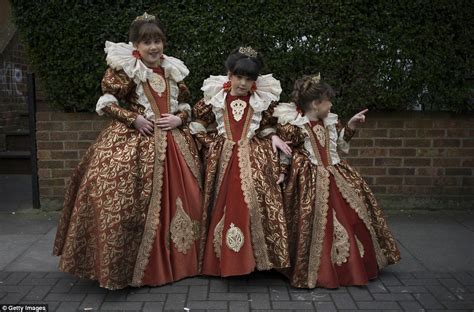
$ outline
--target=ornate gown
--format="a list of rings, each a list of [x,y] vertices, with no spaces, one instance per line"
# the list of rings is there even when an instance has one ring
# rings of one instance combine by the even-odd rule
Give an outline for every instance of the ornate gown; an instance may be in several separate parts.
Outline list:
[[[192,132],[204,148],[206,161],[204,189],[204,203],[202,239],[202,273],[206,275],[229,276],[247,274],[255,270],[268,270],[272,268],[283,268],[289,266],[288,244],[288,235],[286,227],[280,187],[276,183],[280,171],[278,157],[272,150],[271,141],[267,136],[275,131],[275,120],[271,115],[281,92],[280,83],[269,74],[258,78],[256,91],[246,96],[238,97],[232,96],[223,86],[228,78],[224,76],[212,76],[203,83],[204,98],[193,107],[193,122],[189,125]]]
[[[337,115],[331,113],[322,121],[314,122],[297,112],[295,103],[280,103],[273,114],[278,120],[277,134],[285,141],[291,141],[294,148],[290,163],[285,164],[287,175],[284,196],[285,207],[288,224],[292,268],[281,271],[290,279],[292,287],[313,288],[317,286],[329,288],[350,285],[365,285],[371,279],[376,278],[379,270],[400,260],[400,253],[380,208],[373,194],[358,172],[353,169],[339,157],[338,150],[348,153],[349,142],[354,133],[350,128],[340,126]]]
[[[79,165],[74,171],[68,187],[54,245],[54,254],[60,256],[60,270],[82,277],[98,281],[101,287],[116,289],[128,286],[160,285],[198,274],[199,243],[202,214],[201,171],[198,150],[187,126],[191,107],[181,100],[188,92],[182,81],[190,73],[180,60],[164,55],[160,67],[151,69],[145,66],[142,61],[133,57],[133,48],[131,44],[106,42],[108,68],[101,83],[103,94],[96,106],[97,113],[112,116],[112,122],[99,135],[96,141],[87,151]],[[171,131],[163,131],[156,126],[152,136],[143,136],[131,125],[139,114],[154,122],[163,113],[173,113],[183,119],[183,125]],[[127,109],[118,105],[119,100],[127,104]]]

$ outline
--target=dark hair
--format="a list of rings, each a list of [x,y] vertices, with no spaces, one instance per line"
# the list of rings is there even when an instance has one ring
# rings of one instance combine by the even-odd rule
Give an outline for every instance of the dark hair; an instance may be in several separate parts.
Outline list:
[[[239,75],[246,76],[253,80],[257,80],[258,77],[263,66],[263,60],[260,53],[257,53],[255,57],[240,53],[239,51],[242,47],[238,47],[231,52],[227,59],[225,63],[226,69],[233,75]]]
[[[143,41],[159,39],[163,42],[164,46],[166,43],[166,38],[164,26],[163,27],[162,23],[156,18],[152,20],[136,20],[131,23],[129,30],[129,40],[133,43],[138,43]]]
[[[295,103],[301,110],[305,112],[309,109],[309,104],[315,100],[320,102],[326,100],[332,100],[335,96],[335,92],[331,86],[317,78],[317,76],[312,76],[306,75],[299,79],[295,82],[292,94],[292,98]]]

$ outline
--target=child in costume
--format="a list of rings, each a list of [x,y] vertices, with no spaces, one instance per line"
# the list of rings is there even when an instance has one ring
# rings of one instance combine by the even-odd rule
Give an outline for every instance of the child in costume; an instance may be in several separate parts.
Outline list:
[[[202,88],[205,97],[193,107],[193,121],[190,125],[191,130],[206,152],[204,204],[202,240],[202,273],[206,275],[224,276],[243,275],[256,270],[268,270],[272,268],[284,268],[289,266],[288,237],[284,215],[281,190],[277,183],[280,172],[277,148],[291,154],[290,148],[275,135],[276,120],[271,116],[281,93],[280,82],[270,74],[259,76],[263,62],[260,54],[250,47],[239,47],[230,54],[226,62],[228,76],[211,76],[204,81]]]
[[[290,278],[291,286],[305,288],[323,287],[330,288],[351,285],[366,285],[369,280],[377,277],[379,270],[400,260],[400,254],[381,210],[373,194],[358,172],[351,168],[345,161],[341,160],[338,151],[348,153],[350,140],[354,134],[357,124],[365,121],[366,109],[352,117],[346,126],[342,126],[337,115],[330,112],[334,91],[329,85],[321,81],[319,76],[306,76],[296,81],[293,93],[294,103],[281,103],[275,108],[274,117],[278,118],[277,134],[284,140],[292,143],[293,153],[290,163],[285,165],[286,171],[284,198],[289,233],[291,268],[281,271]]]
[[[163,27],[157,18],[146,13],[132,21],[129,33],[130,44],[106,42],[105,49],[108,66],[101,83],[103,94],[97,102],[96,110],[99,115],[105,114],[112,118],[112,122],[99,135],[96,141],[88,150],[73,174],[67,191],[54,245],[54,254],[60,256],[60,269],[78,276],[98,281],[101,287],[116,289],[128,286],[160,285],[198,274],[199,240],[202,214],[201,173],[198,150],[188,128],[191,109],[184,101],[189,92],[183,82],[189,71],[182,61],[163,54],[166,39]],[[120,107],[119,102],[126,103],[126,108]]]

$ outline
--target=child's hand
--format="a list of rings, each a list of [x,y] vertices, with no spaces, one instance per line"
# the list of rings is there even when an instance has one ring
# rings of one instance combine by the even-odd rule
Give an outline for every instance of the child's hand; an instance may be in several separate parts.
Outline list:
[[[168,130],[172,130],[182,125],[182,119],[179,117],[175,115],[171,114],[162,114],[162,118],[158,119],[156,123],[157,127],[161,128],[161,129],[166,131]]]
[[[138,116],[133,123],[133,125],[140,133],[141,134],[145,136],[149,136],[153,135],[154,129],[154,123],[148,120],[143,116],[142,115],[138,115]]]
[[[348,123],[348,127],[353,130],[356,128],[359,123],[364,123],[366,118],[364,114],[369,110],[367,109],[364,110],[356,114],[350,119]]]
[[[280,184],[284,182],[285,178],[285,174],[281,173],[279,176],[278,181],[277,179],[277,184]]]
[[[272,146],[274,153],[277,153],[277,148],[283,152],[285,154],[289,156],[291,156],[292,151],[288,144],[291,142],[285,142],[278,137],[277,135],[273,135],[271,139],[272,139]]]

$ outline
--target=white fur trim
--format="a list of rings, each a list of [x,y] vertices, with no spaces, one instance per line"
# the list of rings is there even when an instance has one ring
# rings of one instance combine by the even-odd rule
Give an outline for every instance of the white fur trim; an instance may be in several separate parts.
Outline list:
[[[192,122],[189,124],[189,128],[192,135],[199,133],[206,133],[207,131],[206,129],[201,123],[197,122]]]

